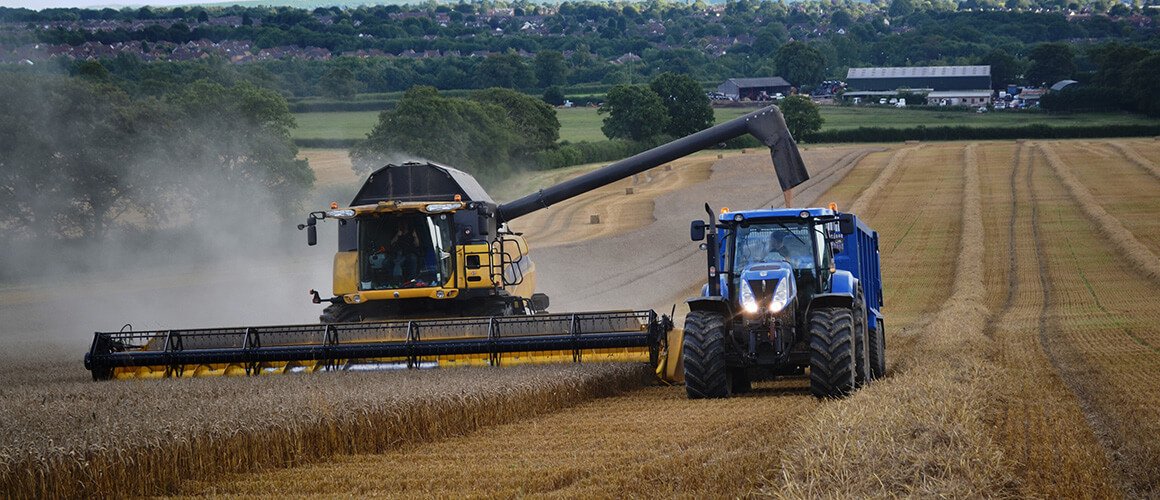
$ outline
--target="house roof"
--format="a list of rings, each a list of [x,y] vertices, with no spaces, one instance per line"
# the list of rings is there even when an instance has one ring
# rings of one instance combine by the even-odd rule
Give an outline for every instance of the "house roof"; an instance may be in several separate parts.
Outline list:
[[[988,65],[980,66],[937,66],[915,67],[887,67],[865,68],[850,68],[847,75],[847,79],[902,78],[955,77],[973,77],[990,76],[992,68]]]
[[[736,84],[738,88],[769,87],[787,87],[792,85],[781,77],[768,77],[766,78],[732,78],[728,80]]]

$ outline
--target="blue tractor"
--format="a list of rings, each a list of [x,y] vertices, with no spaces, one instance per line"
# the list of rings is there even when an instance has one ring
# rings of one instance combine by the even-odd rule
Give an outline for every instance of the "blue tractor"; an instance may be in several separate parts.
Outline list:
[[[718,216],[706,203],[709,221],[692,221],[691,237],[707,251],[708,283],[703,286],[701,297],[690,298],[684,329],[683,360],[687,397],[692,398],[722,398],[750,390],[751,381],[774,376],[800,374],[809,369],[811,393],[819,398],[840,398],[885,374],[885,343],[881,276],[878,251],[878,235],[853,214],[837,212],[836,208],[767,209],[730,212],[723,208]]]

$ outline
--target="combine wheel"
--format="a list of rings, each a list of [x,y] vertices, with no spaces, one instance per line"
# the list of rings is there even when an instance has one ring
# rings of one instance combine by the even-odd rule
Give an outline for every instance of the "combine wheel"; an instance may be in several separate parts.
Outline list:
[[[361,313],[354,308],[346,304],[333,304],[326,307],[320,317],[321,323],[333,323],[356,322],[363,320]]]
[[[730,394],[730,380],[725,358],[724,319],[720,314],[703,311],[693,311],[686,316],[683,345],[683,363],[687,397],[691,399],[714,398],[727,398]]]
[[[857,386],[868,385],[873,378],[870,362],[867,323],[867,314],[862,286],[857,284],[853,309],[854,338],[856,355],[856,370],[855,377]]]
[[[876,379],[883,377],[886,371],[885,348],[885,329],[883,320],[879,319],[876,323],[877,328],[873,332],[869,332],[868,338],[871,378]]]
[[[810,332],[810,374],[812,394],[819,398],[836,398],[846,396],[855,389],[855,351],[853,338],[854,322],[852,310],[844,308],[819,308],[810,312],[809,322]]]

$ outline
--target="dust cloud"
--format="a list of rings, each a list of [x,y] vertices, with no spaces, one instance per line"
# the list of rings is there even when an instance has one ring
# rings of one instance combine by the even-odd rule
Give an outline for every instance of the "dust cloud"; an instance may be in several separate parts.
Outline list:
[[[274,325],[317,322],[323,306],[311,303],[309,291],[316,288],[325,297],[330,297],[332,260],[337,240],[337,225],[332,221],[319,223],[319,246],[308,247],[305,232],[296,229],[310,211],[325,209],[333,197],[342,204],[353,197],[357,184],[319,186],[298,210],[279,210],[273,194],[261,184],[203,176],[193,180],[197,185],[181,192],[212,196],[212,201],[186,199],[161,191],[159,201],[168,204],[164,213],[128,208],[101,239],[5,238],[0,245],[0,364],[40,363],[46,360],[73,363],[79,371],[95,331],[116,331],[127,325],[138,330]],[[146,160],[138,166],[188,182],[179,172],[164,172],[165,163]],[[27,227],[0,227],[10,235],[28,235]],[[71,193],[60,192],[60,199],[42,200],[47,203],[66,203]],[[10,164],[18,158],[3,158]]]

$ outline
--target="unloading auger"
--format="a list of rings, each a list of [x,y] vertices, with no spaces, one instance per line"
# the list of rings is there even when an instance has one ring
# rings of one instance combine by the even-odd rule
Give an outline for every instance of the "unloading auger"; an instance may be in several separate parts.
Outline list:
[[[548,313],[548,296],[534,292],[535,270],[525,238],[505,227],[508,221],[747,133],[768,145],[784,190],[809,178],[779,109],[770,106],[504,204],[496,204],[470,174],[430,162],[383,166],[370,175],[349,206],[310,213],[303,225],[309,245],[317,244],[317,222],[332,219],[338,223],[338,249],[334,258],[332,296],[326,299],[312,289],[313,303],[327,303],[319,324],[179,330],[96,332],[85,363],[95,379],[310,372],[319,370],[598,361],[662,362],[666,336],[673,327],[671,317],[650,310]]]

